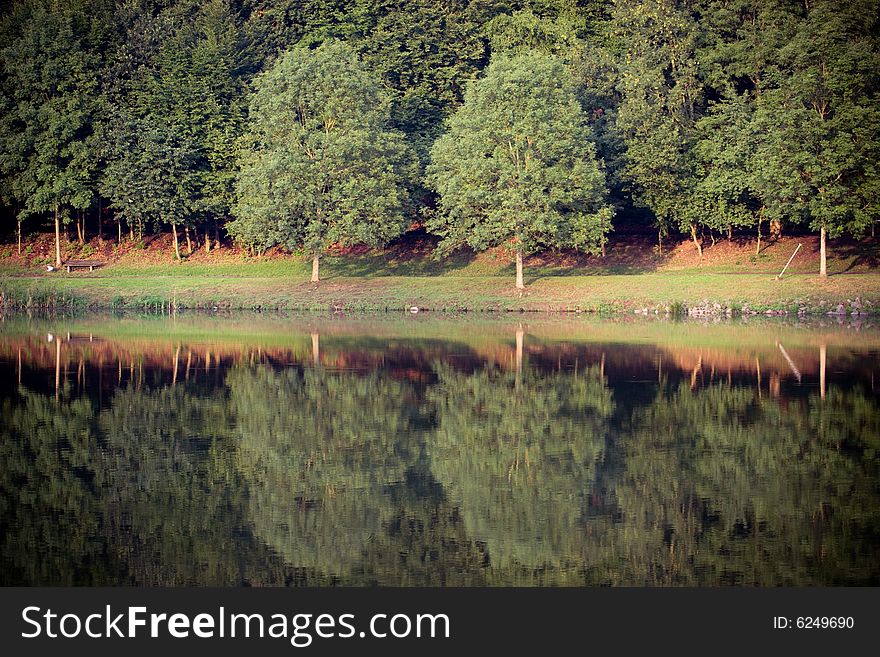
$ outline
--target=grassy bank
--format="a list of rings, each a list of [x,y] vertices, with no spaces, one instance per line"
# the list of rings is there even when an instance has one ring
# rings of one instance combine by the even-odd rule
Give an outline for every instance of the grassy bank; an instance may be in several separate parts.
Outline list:
[[[31,277],[3,277],[1,287],[5,305],[116,308],[197,308],[287,310],[403,310],[415,306],[425,310],[452,311],[578,311],[615,312],[641,310],[681,313],[686,309],[703,308],[710,312],[751,310],[820,313],[836,310],[841,302],[849,313],[852,299],[861,298],[861,312],[874,312],[880,303],[880,274],[840,275],[824,280],[808,275],[792,275],[779,281],[765,274],[728,274],[691,271],[595,276],[542,277],[529,280],[525,292],[516,291],[508,277],[494,276],[464,277],[384,277],[366,278],[329,275],[320,284],[310,284],[307,277],[271,276],[227,276],[209,271],[179,275],[171,269],[166,273],[132,275],[112,272],[109,268],[101,273]]]
[[[292,256],[248,259],[229,249],[207,256],[196,254],[186,262],[174,262],[160,247],[101,256],[109,264],[93,272],[45,273],[45,267],[24,259],[5,258],[0,263],[0,289],[5,307],[80,307],[160,310],[173,308],[378,311],[417,308],[436,311],[548,311],[693,313],[718,314],[756,312],[823,314],[839,310],[873,314],[880,305],[880,271],[872,263],[876,244],[836,250],[839,259],[828,263],[833,276],[821,280],[812,269],[812,244],[781,281],[774,276],[791,252],[793,240],[768,245],[757,258],[750,244],[707,247],[705,259],[697,262],[688,243],[682,243],[660,258],[644,245],[622,242],[612,247],[607,258],[574,257],[562,254],[532,257],[527,263],[525,292],[513,288],[513,268],[503,253],[459,254],[440,262],[430,257],[429,245],[411,242],[379,251],[351,251],[323,259],[321,284],[310,284],[308,259]]]

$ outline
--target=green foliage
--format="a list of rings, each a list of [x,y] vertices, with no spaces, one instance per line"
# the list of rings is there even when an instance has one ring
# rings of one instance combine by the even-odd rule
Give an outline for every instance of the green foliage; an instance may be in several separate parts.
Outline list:
[[[720,232],[726,232],[734,228],[747,227],[754,224],[760,203],[759,190],[755,176],[761,155],[755,147],[759,140],[751,123],[755,104],[746,96],[736,96],[714,106],[710,113],[696,122],[697,140],[694,150],[697,159],[696,180],[686,207],[688,222],[703,225]]]
[[[279,54],[295,46],[305,37],[310,34],[327,32],[343,22],[356,5],[356,0],[241,0],[242,9],[248,20],[245,26],[245,31],[253,42],[264,62],[270,65]]]
[[[549,55],[534,53],[499,58],[490,65],[485,76],[468,88],[463,106],[449,119],[448,130],[433,146],[427,180],[440,195],[440,214],[428,227],[443,237],[440,248],[447,251],[465,244],[479,250],[513,239],[516,252],[529,253],[542,246],[573,246],[590,252],[599,249],[605,233],[609,230],[612,210],[605,202],[606,188],[584,113],[578,103],[568,73],[560,61]]]
[[[825,227],[830,235],[863,233],[876,213],[876,173],[878,121],[877,105],[878,81],[877,2],[848,2],[786,3],[769,4],[744,0],[737,9],[707,1],[703,20],[711,32],[701,51],[707,81],[717,89],[721,99],[700,122],[700,142],[697,149],[701,163],[699,189],[715,226],[752,224],[764,217],[791,224],[806,223],[815,230]]]
[[[484,370],[471,375],[458,373],[448,367],[439,366],[439,383],[428,396],[435,406],[439,425],[428,447],[432,471],[452,503],[459,507],[470,537],[486,543],[493,570],[517,565],[529,569],[576,567],[582,561],[588,539],[582,522],[605,445],[608,419],[614,408],[610,393],[597,368],[566,376],[529,374],[520,385],[513,374],[503,375]]]
[[[6,200],[14,199],[21,209],[20,216],[45,213],[66,206],[80,209],[89,207],[94,197],[96,168],[94,132],[98,114],[97,95],[106,33],[100,16],[107,3],[100,0],[85,2],[57,2],[46,0],[26,0],[17,3],[3,17],[0,26],[0,83],[2,87],[0,106],[0,173],[4,180],[2,193]]]
[[[411,158],[400,133],[388,127],[389,101],[375,77],[366,71],[350,47],[335,41],[311,50],[300,48],[283,54],[271,69],[257,79],[250,109],[250,129],[244,140],[237,189],[236,219],[227,228],[233,236],[259,252],[278,242],[290,248],[303,248],[317,257],[333,244],[361,243],[379,246],[401,233],[405,227],[405,210],[409,202],[405,185]]]
[[[621,50],[617,89],[621,97],[616,123],[626,146],[624,175],[631,183],[633,201],[653,211],[661,236],[671,227],[687,227],[692,219],[684,213],[694,178],[692,154],[694,124],[702,91],[694,55],[696,27],[689,13],[672,0],[616,0],[610,26],[615,45]]]
[[[791,221],[806,220],[814,231],[824,227],[832,237],[844,233],[862,234],[872,221],[871,208],[877,205],[871,191],[876,184],[877,136],[880,131],[880,49],[876,35],[880,19],[876,1],[854,1],[843,4],[820,0],[812,4],[791,38],[779,51],[780,64],[788,73],[762,94],[756,104],[755,121],[762,136],[759,177],[765,202]]]
[[[332,242],[381,244],[425,218],[449,247],[467,242],[480,247],[517,238],[525,251],[562,244],[595,251],[610,228],[612,205],[619,223],[654,218],[660,237],[673,232],[731,232],[771,221],[839,235],[861,236],[880,216],[880,50],[877,0],[610,0],[13,0],[0,17],[0,200],[7,233],[31,216],[25,230],[37,229],[57,207],[62,223],[100,203],[142,233],[152,224],[216,230],[234,215],[231,232],[249,251],[260,251],[275,243],[320,254]],[[323,137],[303,123],[323,155],[309,163],[269,144],[266,115],[281,116],[267,96],[283,92],[283,76],[299,66],[318,77],[350,79],[311,104],[351,97],[378,99],[355,124],[336,125]],[[544,150],[543,178],[533,180],[534,194],[521,178],[501,200],[501,161],[476,155],[504,137],[503,112],[521,113],[509,122],[513,143],[528,131],[550,135],[560,146]],[[514,60],[559,92],[555,113],[540,114],[542,80],[514,80]],[[494,84],[508,84],[504,110],[474,99]],[[490,206],[521,214],[519,226],[485,219]],[[574,164],[582,167],[568,179],[548,172]],[[470,168],[468,176],[452,176],[456,166]],[[602,163],[603,181],[595,173],[593,159]],[[542,69],[542,56],[559,61]],[[569,93],[582,108],[577,117]],[[294,120],[286,136],[296,139]]]
[[[489,21],[485,29],[489,39],[492,54],[518,54],[540,51],[562,57],[571,56],[571,51],[580,46],[574,21],[569,16],[557,17],[553,20],[537,16],[531,10],[528,9],[510,14],[501,14]]]
[[[235,142],[244,122],[244,82],[251,66],[248,45],[239,29],[238,20],[224,0],[214,0],[208,3],[179,2],[153,16],[148,13],[117,17],[125,34],[140,31],[134,55],[122,50],[117,66],[135,68],[109,80],[107,128],[103,137],[107,162],[102,182],[103,193],[110,198],[119,215],[142,228],[148,222],[197,225],[210,219],[228,216],[233,198]]]
[[[462,101],[465,84],[476,76],[486,63],[486,47],[481,35],[480,8],[467,0],[438,1],[431,0],[357,0],[341,26],[335,32],[357,50],[366,66],[380,77],[384,85],[392,91],[390,117],[392,126],[402,131],[418,157],[422,172],[429,161],[429,149],[442,132],[443,121]]]

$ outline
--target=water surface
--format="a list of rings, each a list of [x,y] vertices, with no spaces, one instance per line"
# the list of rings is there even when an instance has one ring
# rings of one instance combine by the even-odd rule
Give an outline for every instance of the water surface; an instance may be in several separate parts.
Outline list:
[[[6,318],[0,326],[0,532],[2,585],[648,585],[880,585],[880,409],[874,379],[880,360],[880,333],[869,324],[691,323],[500,318],[496,320],[293,318],[96,318],[44,320]]]

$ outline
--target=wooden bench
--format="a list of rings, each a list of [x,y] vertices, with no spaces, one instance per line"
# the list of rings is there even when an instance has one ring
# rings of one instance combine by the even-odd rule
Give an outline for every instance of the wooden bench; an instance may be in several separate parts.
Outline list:
[[[91,272],[96,267],[102,266],[104,262],[96,260],[67,260],[62,265],[67,271],[69,274],[73,269],[80,268],[88,268]]]

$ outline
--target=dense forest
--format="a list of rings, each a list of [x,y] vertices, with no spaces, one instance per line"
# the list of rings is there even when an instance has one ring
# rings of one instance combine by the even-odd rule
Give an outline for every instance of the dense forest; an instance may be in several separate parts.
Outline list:
[[[517,262],[517,285],[522,287],[522,255],[557,246],[602,254],[610,231],[632,225],[653,226],[661,251],[668,236],[688,235],[700,255],[706,242],[742,234],[758,237],[782,230],[813,231],[821,236],[820,274],[825,276],[825,238],[873,232],[880,207],[880,1],[868,0],[14,0],[0,13],[0,201],[4,234],[17,237],[55,227],[55,265],[61,265],[61,234],[76,229],[76,239],[141,240],[145,232],[169,231],[176,251],[212,248],[228,238],[252,255],[277,246],[312,257],[315,282],[321,257],[332,245],[382,245],[418,225],[439,238],[439,254],[465,246],[478,250],[504,244]]]

